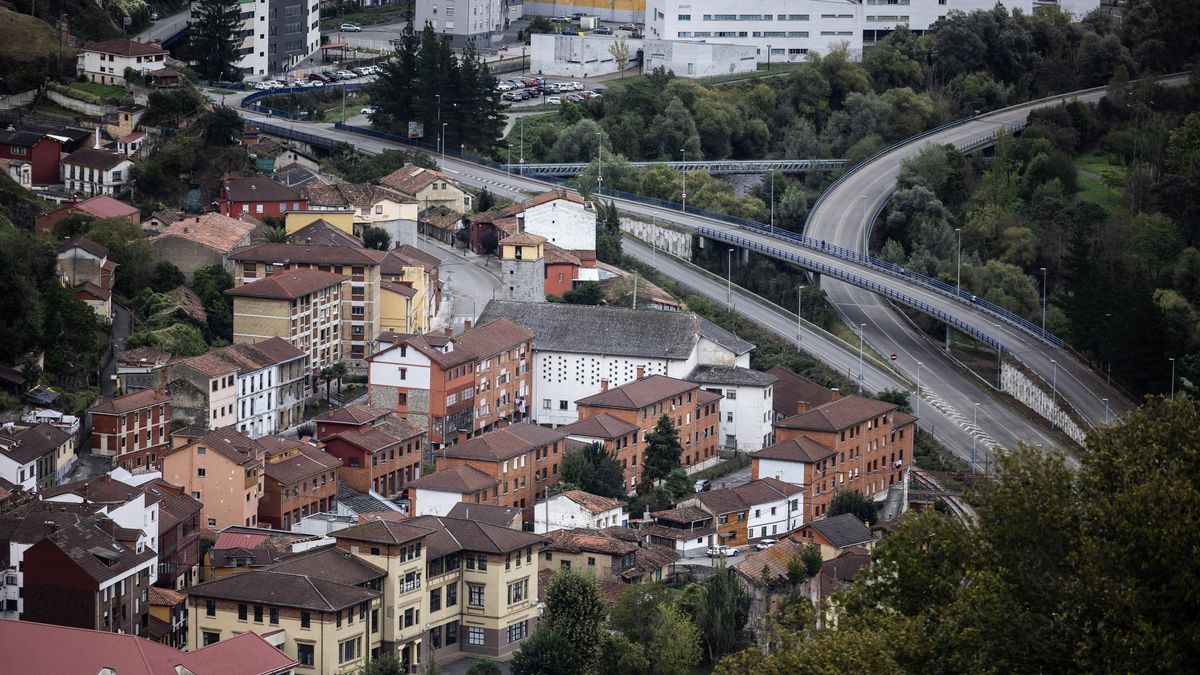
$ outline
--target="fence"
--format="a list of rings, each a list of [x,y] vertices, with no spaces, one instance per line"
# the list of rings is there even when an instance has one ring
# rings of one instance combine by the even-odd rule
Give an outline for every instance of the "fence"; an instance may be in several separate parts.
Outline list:
[[[291,94],[316,93],[327,91],[326,87],[319,88],[305,87],[291,87],[256,91],[242,98],[240,106],[244,109],[275,117],[297,121],[311,121],[311,114],[305,112],[301,113],[273,108],[255,103],[255,101],[271,96]],[[359,91],[365,86],[361,83],[332,84],[329,86],[344,91]]]

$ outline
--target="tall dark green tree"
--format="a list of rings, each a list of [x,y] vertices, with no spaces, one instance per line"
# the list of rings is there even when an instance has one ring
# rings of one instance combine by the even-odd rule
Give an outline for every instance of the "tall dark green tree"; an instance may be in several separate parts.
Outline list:
[[[655,427],[646,437],[646,451],[643,466],[643,477],[638,486],[639,493],[652,488],[655,482],[667,478],[673,469],[678,468],[682,450],[677,430],[669,417],[664,414],[659,419]]]
[[[192,6],[192,19],[186,51],[190,60],[194,62],[194,69],[201,78],[213,81],[241,81],[242,73],[236,66],[240,41],[238,34],[241,23],[240,15],[241,5],[228,3],[223,0],[198,0]]]
[[[556,571],[545,593],[545,607],[538,633],[545,630],[561,634],[572,652],[578,655],[585,671],[595,662],[607,620],[608,606],[601,594],[595,577],[565,568]]]
[[[601,443],[591,443],[567,455],[562,461],[562,480],[566,483],[572,484],[589,493],[612,498],[623,496],[625,491],[622,467],[613,455],[606,451]]]

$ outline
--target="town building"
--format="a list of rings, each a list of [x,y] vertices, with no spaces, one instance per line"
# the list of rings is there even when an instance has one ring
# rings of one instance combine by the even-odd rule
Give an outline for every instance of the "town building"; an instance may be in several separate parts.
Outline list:
[[[122,38],[87,43],[77,56],[77,73],[93,82],[110,85],[126,86],[125,74],[127,69],[142,74],[167,67],[166,62],[169,52],[157,43],[144,43]]]
[[[76,464],[76,435],[52,424],[43,422],[30,427],[18,428],[10,423],[5,425],[0,434],[0,477],[13,485],[29,490],[40,490],[56,485],[61,482]]]
[[[312,514],[336,511],[340,459],[308,444],[287,444],[286,449],[266,456],[264,468],[264,493],[258,504],[258,522],[263,526],[277,529],[290,530],[304,518]]]
[[[348,276],[312,269],[281,270],[265,278],[225,290],[233,299],[233,332],[235,344],[251,344],[274,339],[283,339],[305,356],[307,369],[313,388],[317,386],[321,370],[343,359],[342,300]]]
[[[641,474],[641,468],[644,458],[644,445],[641,441],[641,429],[638,425],[631,423],[607,413],[601,413],[558,428],[569,436],[568,438],[581,443],[598,443],[621,464],[624,484],[628,493],[634,491]]]
[[[29,500],[22,503],[5,506],[0,512],[0,571],[3,575],[4,583],[0,585],[0,619],[18,620],[24,610],[24,595],[22,591],[25,573],[24,556],[27,550],[55,531],[75,524],[95,513],[98,508],[92,504],[47,502],[39,500]]]
[[[805,522],[824,516],[835,492],[851,490],[872,498],[897,483],[904,481],[912,456],[915,417],[898,410],[895,404],[857,396],[845,396],[812,408],[803,402],[797,403],[797,414],[776,422],[776,445],[752,454],[752,478],[774,475],[782,481],[808,486]]]
[[[135,131],[118,138],[116,144],[118,152],[132,158],[141,158],[144,152],[147,148],[147,139],[146,132],[142,131]],[[176,78],[180,76],[177,72],[172,70],[170,72],[175,73]],[[170,69],[159,69],[165,71]]]
[[[603,21],[639,24],[643,23],[646,4],[645,0],[613,0],[609,2],[599,3],[594,0],[540,0],[536,2],[524,2],[523,12],[526,17],[539,16],[553,17],[578,13],[596,17]]]
[[[403,245],[388,251],[381,264],[380,328],[384,332],[393,332],[405,334],[417,334],[427,332],[440,304],[439,260],[413,246]]]
[[[803,524],[803,510],[802,506],[803,486],[790,484],[771,478],[761,478],[736,487],[715,489],[698,493],[680,502],[678,506],[699,508],[711,514],[716,521],[718,543],[734,547],[747,545],[761,540],[782,538]]]
[[[425,430],[397,416],[374,425],[345,430],[324,439],[326,453],[341,460],[341,467],[338,472],[339,478],[353,489],[362,492],[374,492],[386,498],[403,495],[408,484],[420,478],[424,454]]]
[[[618,387],[610,388],[602,381],[599,393],[581,399],[576,402],[580,418],[584,419],[605,413],[631,424],[637,425],[641,432],[641,440],[644,446],[648,433],[653,431],[660,418],[665,416],[670,420],[678,435],[683,451],[680,458],[681,466],[689,471],[697,471],[718,462],[719,438],[719,408],[721,395],[700,389],[698,385],[661,375],[644,376],[639,372],[638,379]]]
[[[709,547],[716,545],[716,519],[709,511],[693,506],[686,506],[664,511],[652,512],[648,514],[653,522],[643,527],[642,531],[647,535],[649,543],[662,545],[676,552],[682,557],[697,557],[705,555]]]
[[[0,172],[6,173],[11,180],[23,189],[29,190],[33,190],[32,165],[28,160],[0,158]]]
[[[91,438],[91,451],[95,454],[114,458],[114,464],[129,470],[157,467],[163,451],[170,444],[171,398],[162,385],[109,399],[105,399],[87,410],[92,431]]]
[[[246,526],[229,526],[217,532],[212,546],[202,562],[202,579],[206,581],[252,570],[266,568],[292,555],[329,543],[318,536],[302,533]]]
[[[175,649],[182,650],[187,649],[187,620],[186,595],[175,590],[151,585],[148,592],[149,615],[146,638]]]
[[[301,190],[310,210],[349,209],[353,211],[353,229],[348,233],[361,236],[366,227],[375,227],[387,232],[393,245],[414,245],[416,240],[419,203],[412,198],[384,185],[340,182],[332,184],[313,182],[305,185]]]
[[[547,498],[541,503],[535,506],[535,531],[541,533],[580,528],[597,530],[612,526],[628,526],[628,517],[625,513],[623,504],[618,500],[593,494],[580,490],[569,490]]]
[[[319,9],[301,0],[280,0],[273,3],[244,3],[238,18],[242,21],[236,33],[240,40],[236,65],[246,79],[264,79],[267,75],[288,73],[320,48],[320,23]]]
[[[507,237],[523,232],[542,237],[549,243],[571,252],[580,251],[595,252],[595,214],[588,203],[575,192],[557,188],[507,206],[467,217],[469,246],[475,253],[482,254],[495,252],[500,241]]]
[[[156,552],[160,549],[159,533],[160,509],[159,498],[157,494],[126,483],[107,475],[101,475],[42,490],[39,495],[42,500],[62,504],[83,504],[93,506],[94,512],[112,520],[116,526],[129,531],[122,533],[132,548],[135,544],[139,550],[144,546]],[[151,569],[150,576],[151,583],[157,582],[157,567]]]
[[[189,643],[198,646],[208,646],[250,630],[272,641],[285,656],[299,663],[298,667],[329,675],[359,672],[372,656],[379,654],[382,600],[380,591],[385,571],[357,558],[328,548],[320,554],[305,556],[290,567],[301,571],[277,571],[275,566],[211,580],[188,589]]]
[[[825,518],[806,523],[793,538],[806,543],[819,546],[823,560],[831,560],[852,547],[862,547],[870,550],[874,546],[875,536],[867,525],[853,514],[847,513]]]
[[[105,516],[93,516],[52,532],[24,552],[23,610],[20,621],[32,621],[86,629],[142,635],[148,627],[148,592],[157,561],[156,551],[140,543],[141,531],[122,528]]]
[[[639,370],[645,375],[663,375],[684,380],[699,365],[725,365],[749,368],[752,344],[692,313],[555,303],[526,303],[492,300],[479,317],[480,324],[504,318],[533,332],[534,372],[530,417],[539,424],[556,426],[580,420],[575,402],[599,391],[604,381],[615,388],[637,379]]]
[[[235,261],[235,285],[248,284],[283,270],[312,269],[350,277],[348,286],[340,293],[341,307],[341,330],[337,335],[342,340],[341,356],[353,370],[366,369],[366,356],[372,353],[372,344],[379,336],[379,305],[381,266],[386,252],[347,246],[333,246],[267,243],[237,249],[229,257]]]
[[[559,468],[569,444],[563,432],[521,422],[441,448],[437,462],[439,471],[462,465],[470,466],[500,481],[498,504],[523,509],[525,522],[534,523],[534,503],[546,498],[548,488],[559,482]]]
[[[218,204],[219,211],[222,215],[235,218],[244,214],[261,219],[266,216],[281,217],[289,211],[299,211],[307,208],[307,203],[299,192],[269,179],[256,177],[227,177],[222,182]]]
[[[237,421],[237,383],[238,365],[221,358],[218,353],[209,352],[169,364],[167,369],[168,389],[171,399],[173,419],[178,420],[181,426],[212,430],[234,425]]]
[[[316,436],[319,441],[325,441],[332,436],[344,431],[377,425],[385,421],[395,412],[386,408],[375,408],[363,405],[354,404],[325,412],[314,419],[316,426]]]
[[[61,244],[56,248],[57,256],[57,270],[62,273],[60,279],[64,287],[72,290],[76,298],[83,301],[93,308],[99,318],[110,323],[112,319],[112,292],[116,282],[115,275],[118,263],[109,259],[107,248],[84,237],[79,239]]]
[[[460,215],[470,213],[473,205],[472,195],[458,182],[443,172],[413,165],[409,165],[396,170],[380,179],[380,184],[393,189],[417,202],[419,212],[424,212],[429,209],[441,207]]]
[[[257,526],[259,501],[264,492],[264,457],[271,447],[227,427],[212,431],[198,439],[169,450],[162,459],[162,475],[165,480],[181,487],[202,503],[201,526],[208,530],[216,530],[232,525]]]
[[[168,262],[174,265],[190,280],[198,268],[208,265],[220,265],[232,272],[233,266],[228,257],[231,251],[238,247],[248,245],[255,230],[261,223],[247,214],[241,214],[234,218],[215,212],[181,218],[160,229],[158,234],[149,238],[156,260]]]
[[[451,518],[455,518],[483,523],[515,530],[524,530],[522,510],[517,508],[461,502],[454,505],[446,515]]]
[[[449,245],[455,245],[457,232],[461,229],[463,216],[462,214],[439,205],[420,211],[418,218],[418,227],[419,233]]]
[[[536,630],[539,616],[537,561],[535,559],[545,539],[539,535],[458,518],[423,516],[400,523],[377,519],[334,533],[338,547],[388,571],[383,594],[388,604],[383,625],[383,653],[396,655],[406,670],[417,668],[433,659],[440,662],[463,653],[492,658],[503,658],[515,651]]]
[[[797,403],[803,402],[808,407],[816,407],[834,400],[839,394],[838,390],[825,387],[799,375],[782,366],[774,366],[765,372],[778,378],[773,387],[773,409],[775,421],[794,415],[797,410]]]
[[[544,302],[547,294],[547,273],[544,252],[546,238],[525,232],[520,232],[503,237],[499,242],[497,252],[501,265],[500,299],[521,302]]]
[[[157,523],[158,527],[158,557],[157,584],[164,587],[182,590],[199,581],[200,551],[200,529],[202,505],[179,486],[170,484],[159,477],[139,485],[140,489],[147,494],[147,501],[156,500],[158,505]]]
[[[73,215],[79,215],[99,219],[123,218],[136,225],[141,225],[140,211],[137,207],[126,204],[110,196],[101,194],[79,201],[65,204],[45,214],[38,216],[35,222],[35,233],[45,236],[54,236],[54,226],[59,222]]]
[[[616,591],[624,590],[624,585],[648,582],[666,582],[674,576],[674,564],[682,557],[670,547],[644,542],[639,532],[622,526],[612,526],[604,528],[583,528],[554,530],[546,534],[547,542],[542,551],[539,566],[543,572],[561,569],[572,569],[595,575],[603,588],[607,582],[617,582]]]
[[[495,476],[469,465],[462,464],[447,468],[443,468],[409,484],[409,492],[410,514],[416,516],[447,516],[461,503],[472,505],[497,505],[499,501],[499,492],[500,480]],[[518,515],[522,511],[517,509]]]
[[[720,433],[723,449],[744,452],[751,452],[773,445],[773,386],[777,379],[773,374],[735,366],[699,365],[685,378],[708,391],[722,395],[720,407]]]
[[[438,446],[451,442],[458,436],[485,432],[524,420],[527,416],[527,401],[532,384],[531,332],[507,320],[499,320],[473,327],[468,323],[464,332],[457,336],[448,328],[445,335],[429,334],[400,339],[369,357],[368,400],[372,406],[389,408],[428,431],[428,441]]]
[[[95,673],[127,675],[167,675],[244,672],[262,675],[293,675],[297,663],[260,636],[247,632],[210,646],[185,652],[137,635],[51,625],[29,621],[0,621],[0,644],[21,646],[6,650],[4,667],[15,673]]]
[[[126,156],[118,152],[97,148],[81,148],[62,159],[62,181],[67,191],[90,196],[99,195],[115,195],[122,192],[129,181],[133,162]]]
[[[501,39],[511,19],[520,17],[519,12],[511,16],[505,11],[509,4],[503,0],[468,0],[447,5],[429,0],[421,0],[415,4],[416,25],[424,25],[429,22],[437,34],[447,36],[455,48],[461,47],[470,42],[474,42],[481,46],[488,46]],[[439,15],[438,8],[439,4],[443,4],[443,12]],[[518,12],[521,4],[514,3]]]
[[[0,159],[29,162],[31,183],[36,186],[51,185],[61,182],[60,158],[67,139],[42,132],[22,129],[5,130],[0,128]]]

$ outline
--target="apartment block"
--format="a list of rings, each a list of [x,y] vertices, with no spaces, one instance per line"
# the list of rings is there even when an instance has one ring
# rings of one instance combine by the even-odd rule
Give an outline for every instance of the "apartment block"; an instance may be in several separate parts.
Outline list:
[[[156,387],[105,400],[87,410],[92,428],[91,449],[94,454],[114,457],[114,464],[129,470],[157,467],[163,451],[170,443],[171,399],[163,387]]]
[[[357,492],[373,491],[387,498],[404,495],[408,484],[420,478],[424,452],[425,431],[396,416],[375,425],[345,430],[324,439],[324,452],[342,461],[338,477]]]
[[[534,503],[546,498],[548,488],[559,482],[559,467],[568,447],[565,433],[526,423],[521,423],[497,430],[448,446],[438,451],[438,471],[461,466],[469,466],[500,481],[497,505],[523,509],[525,522],[534,522]]]

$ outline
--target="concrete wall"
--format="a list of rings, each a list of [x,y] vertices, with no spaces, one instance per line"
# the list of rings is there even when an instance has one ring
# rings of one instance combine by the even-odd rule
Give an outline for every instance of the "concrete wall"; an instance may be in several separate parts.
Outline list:
[[[1048,383],[1032,378],[1022,370],[1010,363],[1003,363],[1001,373],[1002,390],[1011,395],[1048,421],[1082,446],[1085,446],[1085,431],[1076,421],[1067,409],[1061,405],[1061,397],[1056,397]]]
[[[58,92],[47,90],[46,95],[50,100],[70,110],[94,117],[101,117],[111,110],[113,106],[98,105],[76,99]]]
[[[151,244],[154,250],[156,260],[169,262],[175,265],[184,275],[190,281],[196,269],[209,264],[224,264],[225,260],[219,251],[190,240],[175,236],[165,236],[152,239]]]
[[[619,67],[610,50],[613,44],[622,40],[628,45],[630,64],[642,46],[642,40],[600,35],[570,36],[555,34],[534,34],[531,43],[530,70],[535,73],[571,77],[590,77],[617,72]]]
[[[545,302],[545,268],[544,259],[539,258],[535,260],[501,260],[501,286],[499,295],[501,299],[529,302]]]
[[[747,45],[719,44],[696,42],[660,40],[646,40],[644,46],[643,73],[661,67],[682,77],[696,78],[747,72],[754,72],[757,68],[757,48]]]
[[[690,261],[692,257],[692,235],[655,224],[623,216],[620,223],[621,231],[657,248],[660,252],[664,251],[676,257]]]
[[[577,13],[598,17],[603,21],[629,23],[641,23],[645,14],[645,0],[547,0],[539,2],[524,2],[524,12],[526,16],[568,16]]]
[[[29,104],[36,98],[38,91],[36,88],[28,91],[0,97],[0,108],[5,110],[24,106]]]

